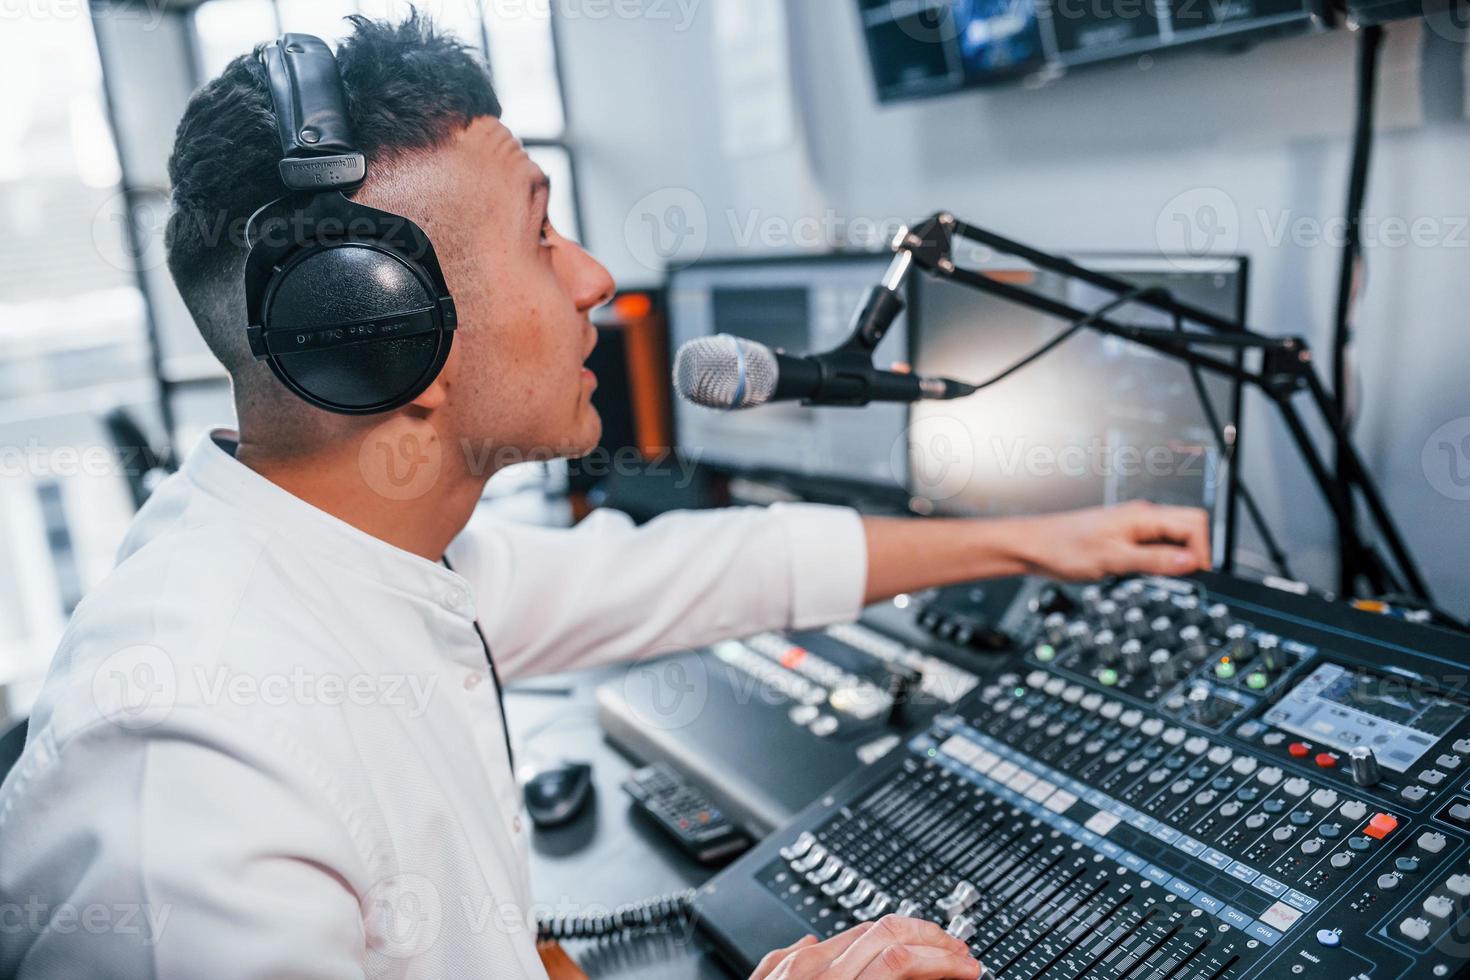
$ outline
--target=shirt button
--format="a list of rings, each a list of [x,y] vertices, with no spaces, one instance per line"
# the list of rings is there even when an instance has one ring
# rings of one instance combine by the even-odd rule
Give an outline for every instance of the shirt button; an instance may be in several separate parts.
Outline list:
[[[466,690],[474,690],[482,683],[482,675],[476,672],[471,672],[464,677],[463,685]]]
[[[522,832],[522,821],[520,815],[513,816],[512,827],[514,833],[518,834]]]
[[[463,589],[456,587],[448,590],[443,597],[443,604],[450,609],[457,609],[465,603],[467,597]]]

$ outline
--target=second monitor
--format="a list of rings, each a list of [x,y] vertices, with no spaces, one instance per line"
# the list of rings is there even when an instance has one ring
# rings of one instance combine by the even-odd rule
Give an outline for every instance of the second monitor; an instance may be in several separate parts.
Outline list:
[[[701,336],[728,332],[797,355],[831,350],[847,338],[852,316],[872,286],[880,280],[891,259],[885,253],[702,262],[671,273],[668,290],[671,348]],[[808,408],[794,402],[769,404],[751,411],[721,412],[679,402],[674,415],[679,452],[716,468],[739,473],[782,474],[802,479],[850,482],[897,489],[906,484],[908,408],[900,404],[875,404],[860,409]],[[883,367],[908,359],[907,317],[900,317],[876,352],[875,363]]]
[[[1162,503],[1207,507],[1223,519],[1232,508],[1231,473],[1193,379],[1184,365],[1134,344],[1085,329],[1045,356],[998,384],[959,401],[915,404],[911,436],[912,492],[923,509],[944,513],[1001,515],[1041,513],[1141,499]],[[978,383],[1032,352],[1066,327],[1065,322],[944,281],[918,280],[909,299],[916,370]],[[1247,265],[1243,257],[1130,257],[1115,255],[1076,256],[1078,264],[1146,288],[1166,288],[1175,298],[1238,322],[1244,313]],[[974,265],[989,276],[1057,298],[1080,310],[1095,310],[1114,298],[1110,292],[1021,265],[990,266],[982,262]],[[1238,447],[1239,385],[1207,374],[1200,377],[1218,422]],[[1132,303],[1108,314],[1115,323],[1169,328],[1170,318]],[[1216,520],[1217,538],[1231,522]]]

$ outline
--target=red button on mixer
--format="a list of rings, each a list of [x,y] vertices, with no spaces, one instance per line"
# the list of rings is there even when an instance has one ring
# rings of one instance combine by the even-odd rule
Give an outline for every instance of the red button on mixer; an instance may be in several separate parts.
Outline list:
[[[1288,751],[1291,756],[1298,758],[1305,758],[1310,752],[1310,748],[1307,744],[1300,742],[1293,742],[1288,747]]]
[[[1383,813],[1378,813],[1371,818],[1368,825],[1363,831],[1366,836],[1381,840],[1394,830],[1398,826],[1398,821],[1394,816]]]

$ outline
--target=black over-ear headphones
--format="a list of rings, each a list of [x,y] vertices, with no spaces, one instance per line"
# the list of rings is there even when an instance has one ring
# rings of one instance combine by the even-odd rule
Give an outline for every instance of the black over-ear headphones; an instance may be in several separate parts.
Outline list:
[[[354,203],[344,195],[366,179],[366,158],[357,146],[347,113],[341,76],[333,52],[319,37],[287,33],[262,49],[283,152],[278,171],[289,194],[254,213],[247,227],[248,256],[245,274],[249,348],[287,388],[316,407],[341,414],[360,415],[386,412],[410,402],[431,384],[446,363],[456,326],[456,311],[428,235],[407,218]]]

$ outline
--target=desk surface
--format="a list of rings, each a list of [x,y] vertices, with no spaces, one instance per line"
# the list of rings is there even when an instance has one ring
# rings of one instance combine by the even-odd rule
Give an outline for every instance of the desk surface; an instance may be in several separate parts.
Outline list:
[[[656,895],[698,886],[715,871],[688,858],[632,806],[620,784],[635,765],[603,739],[595,717],[594,689],[601,681],[621,675],[616,667],[532,679],[506,688],[506,707],[519,767],[529,763],[552,764],[564,759],[590,762],[596,793],[586,810],[568,825],[551,830],[533,830],[531,841],[532,890],[539,906],[555,912],[596,911],[592,906],[612,907]],[[700,936],[675,933],[615,944],[569,943],[568,949],[591,977],[644,978],[651,980],[727,980],[733,975],[719,962]]]

